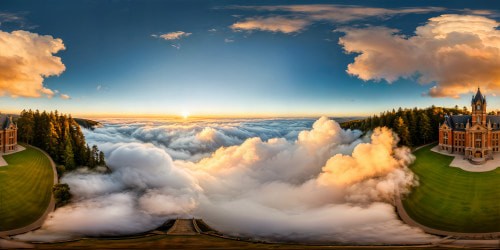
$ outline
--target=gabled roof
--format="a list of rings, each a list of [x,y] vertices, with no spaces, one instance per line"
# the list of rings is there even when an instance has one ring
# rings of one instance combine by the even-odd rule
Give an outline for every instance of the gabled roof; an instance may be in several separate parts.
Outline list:
[[[472,104],[474,104],[478,102],[479,100],[481,103],[485,103],[486,99],[485,98],[482,94],[480,90],[480,89],[479,87],[476,93],[472,98]]]
[[[450,116],[445,116],[445,121],[446,123],[452,130],[465,131],[466,125],[468,121],[470,123],[471,120],[471,116],[469,115],[452,115]]]
[[[444,124],[445,124],[454,131],[465,131],[468,122],[470,127],[472,124],[471,116],[469,115],[449,115],[451,116],[446,115],[445,118]],[[487,115],[486,122],[491,122],[492,130],[500,130],[500,116],[498,115]],[[483,124],[484,127],[487,124]]]
[[[12,124],[16,127],[17,127],[15,123],[12,121],[12,117],[11,116],[3,115],[0,114],[0,129],[3,130],[7,128]]]

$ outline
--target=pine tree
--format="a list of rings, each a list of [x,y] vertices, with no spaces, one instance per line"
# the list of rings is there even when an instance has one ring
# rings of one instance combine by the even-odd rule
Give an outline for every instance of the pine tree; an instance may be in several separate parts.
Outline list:
[[[422,140],[423,145],[424,144],[430,141],[432,137],[433,132],[432,129],[433,129],[431,125],[430,120],[426,113],[424,112],[422,112],[419,117],[419,121],[418,128],[419,128]]]
[[[395,119],[394,129],[395,131],[398,135],[400,139],[400,144],[404,145],[411,146],[410,138],[410,134],[408,128],[405,123],[401,116]]]
[[[101,166],[106,166],[105,161],[105,156],[103,152],[101,152],[103,151],[99,152],[99,157],[98,164]]]

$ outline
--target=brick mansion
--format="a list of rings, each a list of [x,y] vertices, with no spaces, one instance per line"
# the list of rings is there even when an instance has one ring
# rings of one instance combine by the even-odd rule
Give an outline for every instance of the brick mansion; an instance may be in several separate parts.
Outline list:
[[[471,115],[445,115],[444,121],[439,127],[439,150],[445,151],[449,153],[461,154],[473,163],[480,164],[489,159],[493,159],[493,152],[499,152],[500,124],[500,115],[488,115],[486,110],[487,106],[486,98],[482,94],[478,87],[477,93],[472,98],[471,104],[472,108]]]
[[[11,116],[1,115],[0,113],[0,154],[15,151],[17,150],[17,125],[12,121],[12,117]]]

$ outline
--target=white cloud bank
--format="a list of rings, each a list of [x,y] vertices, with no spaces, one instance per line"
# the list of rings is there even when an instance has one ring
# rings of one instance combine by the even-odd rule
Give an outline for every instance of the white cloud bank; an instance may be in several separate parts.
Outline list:
[[[428,95],[435,97],[453,97],[458,98],[461,94],[465,94],[475,90],[479,86],[487,92],[500,94],[500,30],[498,30],[499,23],[495,20],[482,16],[447,14],[429,19],[425,25],[417,27],[413,36],[406,36],[399,34],[397,30],[384,27],[352,28],[338,29],[346,34],[338,40],[347,53],[360,54],[355,57],[354,62],[348,65],[347,72],[363,80],[384,80],[391,83],[401,78],[408,79],[415,79],[421,84],[429,84],[436,85],[429,89]]]
[[[113,172],[106,175],[83,171],[71,173],[63,177],[62,182],[68,183],[75,198],[75,202],[54,212],[40,230],[18,237],[22,239],[51,240],[86,235],[115,235],[135,233],[153,229],[163,223],[166,218],[199,216],[221,232],[258,238],[288,241],[370,243],[405,243],[428,242],[435,238],[404,224],[398,219],[391,202],[397,189],[404,192],[417,184],[412,173],[407,167],[413,158],[408,149],[396,147],[397,139],[391,131],[385,128],[375,129],[372,134],[362,137],[360,132],[341,129],[338,123],[323,117],[316,121],[310,129],[299,132],[293,141],[277,137],[266,140],[256,137],[246,139],[240,144],[216,149],[212,154],[198,161],[172,160],[166,150],[149,143],[139,143],[128,140],[103,143],[102,135],[108,136],[116,132],[117,127],[105,126],[112,132],[107,133],[86,131],[90,142],[97,142],[107,155],[107,161]],[[221,122],[220,127],[212,126],[195,133],[197,140],[217,143],[219,130],[226,122]],[[272,127],[279,128],[285,124],[270,121],[264,131]],[[195,138],[186,136],[186,144]],[[200,147],[195,142],[192,147]]]
[[[62,63],[61,58],[53,55],[66,48],[65,47],[62,40],[48,35],[42,35],[20,30],[9,32],[0,31],[0,96],[23,97],[38,97],[45,96],[50,97],[54,96],[55,91],[47,88],[42,84],[45,77],[56,76],[60,75],[65,69],[65,65]]]

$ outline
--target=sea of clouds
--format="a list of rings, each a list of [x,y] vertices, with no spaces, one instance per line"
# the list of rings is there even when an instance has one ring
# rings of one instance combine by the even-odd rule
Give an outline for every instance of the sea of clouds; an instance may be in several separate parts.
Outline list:
[[[103,121],[104,127],[84,131],[88,144],[96,144],[104,152],[112,173],[106,174],[84,169],[65,174],[60,181],[69,184],[74,197],[72,203],[56,210],[39,230],[18,237],[18,239],[52,241],[84,236],[125,235],[153,230],[170,218],[203,218],[209,225],[227,234],[279,241],[362,243],[421,243],[433,241],[435,238],[405,224],[399,220],[392,203],[396,192],[406,193],[419,182],[407,166],[415,159],[409,149],[397,146],[397,138],[388,128],[378,128],[364,136],[360,131],[343,130],[334,120],[323,117],[317,120],[305,119],[274,119],[168,120],[143,121],[122,119]]]

